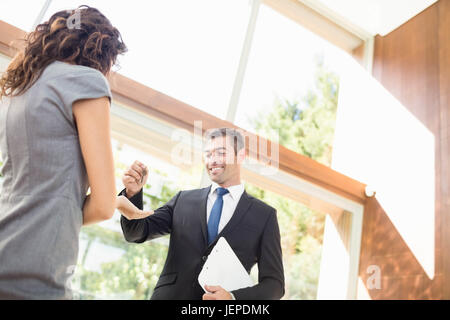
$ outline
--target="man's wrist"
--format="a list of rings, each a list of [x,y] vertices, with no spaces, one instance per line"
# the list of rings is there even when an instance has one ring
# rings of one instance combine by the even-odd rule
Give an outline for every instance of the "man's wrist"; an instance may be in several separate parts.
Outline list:
[[[135,192],[130,191],[129,189],[125,188],[125,191],[124,192],[126,197],[129,199],[133,198],[135,195],[139,193],[139,190]]]
[[[143,210],[143,191],[141,188],[136,194],[132,195],[132,196],[127,193],[127,189],[125,187],[119,194],[119,196],[123,196],[125,197],[137,207],[138,209]]]

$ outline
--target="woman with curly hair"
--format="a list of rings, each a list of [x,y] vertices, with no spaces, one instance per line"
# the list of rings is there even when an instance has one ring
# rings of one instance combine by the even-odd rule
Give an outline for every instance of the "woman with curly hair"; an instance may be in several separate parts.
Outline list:
[[[113,158],[110,136],[110,109],[111,92],[105,76],[109,73],[118,55],[127,51],[119,32],[98,9],[82,6],[75,10],[58,12],[28,35],[23,50],[16,55],[0,79],[0,148],[4,162],[0,172],[4,177],[0,190],[0,299],[71,299],[70,279],[77,261],[79,233],[81,226],[99,222],[111,218],[116,207],[116,195]],[[86,196],[89,187],[92,192]]]

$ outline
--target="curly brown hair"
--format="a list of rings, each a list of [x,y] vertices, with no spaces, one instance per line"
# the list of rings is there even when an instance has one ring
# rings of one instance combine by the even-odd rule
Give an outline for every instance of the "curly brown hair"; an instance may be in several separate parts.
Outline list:
[[[116,62],[117,56],[128,51],[119,32],[99,10],[88,6],[81,6],[76,9],[57,12],[48,21],[37,26],[35,30],[31,32],[26,36],[24,49],[16,55],[0,79],[0,96],[16,96],[23,93],[34,84],[47,66],[55,61],[60,61],[95,68],[106,76]],[[76,17],[78,21],[74,25],[73,18]]]

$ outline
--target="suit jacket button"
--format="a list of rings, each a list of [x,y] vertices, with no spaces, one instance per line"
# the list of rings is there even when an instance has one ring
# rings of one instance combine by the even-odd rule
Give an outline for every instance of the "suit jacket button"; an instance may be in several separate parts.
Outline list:
[[[204,261],[206,261],[207,257],[208,256],[203,256],[202,259]]]

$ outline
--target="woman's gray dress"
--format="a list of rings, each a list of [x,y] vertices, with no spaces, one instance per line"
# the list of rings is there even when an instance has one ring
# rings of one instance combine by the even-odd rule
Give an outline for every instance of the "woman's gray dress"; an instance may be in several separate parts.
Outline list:
[[[72,110],[72,103],[81,99],[107,97],[112,98],[107,80],[99,71],[84,66],[72,65],[57,61],[48,66],[34,85],[23,94],[12,98],[3,98],[0,102],[0,148],[3,160],[3,165],[0,171],[4,178],[0,188],[0,299],[62,299],[71,297],[70,280],[77,262],[79,233],[83,218],[82,211],[88,187],[88,181]]]

